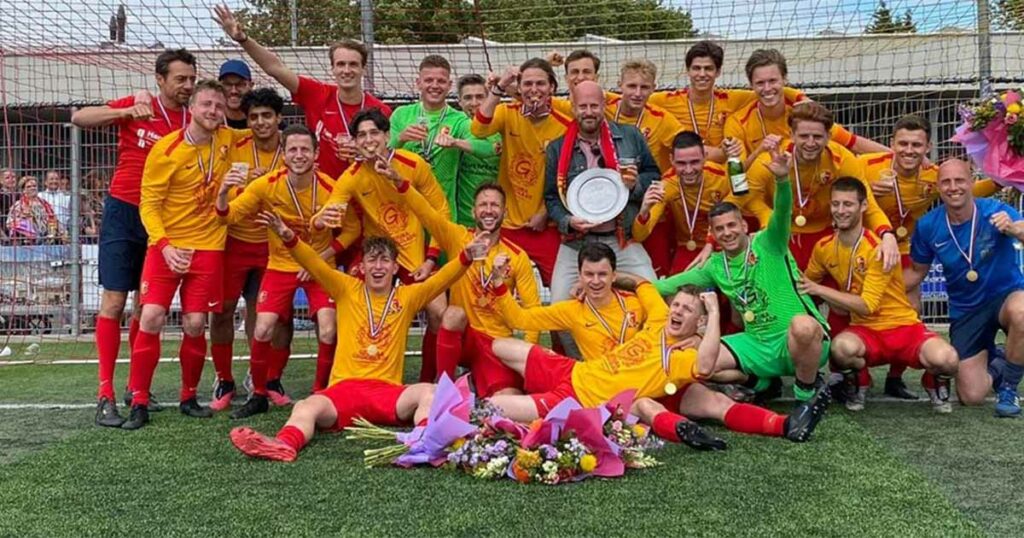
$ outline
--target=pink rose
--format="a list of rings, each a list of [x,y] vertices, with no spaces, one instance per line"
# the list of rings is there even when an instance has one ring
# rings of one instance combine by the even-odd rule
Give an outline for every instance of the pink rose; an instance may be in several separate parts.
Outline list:
[[[1004,120],[1007,125],[1014,125],[1018,120],[1018,114],[1009,113],[1005,115],[1005,120]]]

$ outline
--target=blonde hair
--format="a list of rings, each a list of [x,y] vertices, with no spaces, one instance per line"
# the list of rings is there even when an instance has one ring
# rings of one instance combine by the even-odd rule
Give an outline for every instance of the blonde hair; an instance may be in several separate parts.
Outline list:
[[[657,74],[657,68],[654,63],[646,59],[635,59],[624,62],[620,70],[620,77],[624,77],[629,72],[638,72],[652,81],[656,80]]]

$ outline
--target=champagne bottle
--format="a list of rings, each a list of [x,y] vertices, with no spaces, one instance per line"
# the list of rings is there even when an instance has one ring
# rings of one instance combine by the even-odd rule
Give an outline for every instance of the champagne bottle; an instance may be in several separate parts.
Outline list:
[[[733,195],[740,196],[749,193],[749,186],[744,169],[739,157],[730,156],[727,161],[727,170],[730,180]]]

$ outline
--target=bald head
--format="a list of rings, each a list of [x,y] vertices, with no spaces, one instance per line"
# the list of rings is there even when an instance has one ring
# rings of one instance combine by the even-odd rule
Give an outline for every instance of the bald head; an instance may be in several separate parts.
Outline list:
[[[605,99],[603,90],[600,85],[592,81],[581,81],[573,88],[573,104],[574,116],[579,126],[580,134],[586,137],[596,135],[604,117]]]
[[[973,189],[974,179],[970,163],[957,158],[950,158],[940,164],[938,172],[938,188],[941,200],[946,206],[948,211],[955,212],[973,205]]]

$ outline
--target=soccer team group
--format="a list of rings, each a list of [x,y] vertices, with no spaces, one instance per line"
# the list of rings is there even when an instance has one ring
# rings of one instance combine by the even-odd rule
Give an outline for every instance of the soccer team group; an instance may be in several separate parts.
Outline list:
[[[751,90],[718,89],[724,50],[710,41],[697,42],[684,54],[688,88],[656,93],[656,68],[646,59],[623,62],[615,94],[597,84],[600,59],[587,50],[532,59],[496,75],[463,75],[457,82],[458,109],[447,103],[453,84],[450,62],[437,54],[422,58],[416,80],[420,101],[392,109],[362,88],[367,51],[359,42],[341,41],[328,51],[333,84],[298,75],[247,34],[228,8],[217,6],[214,18],[257,66],[288,90],[306,120],[281,129],[284,101],[273,88],[253,88],[249,64],[233,59],[221,65],[218,80],[197,80],[196,58],[184,49],[164,51],[156,61],[157,94],[144,91],[75,113],[72,122],[84,127],[115,125],[119,131],[118,161],[104,208],[100,242],[100,281],[105,291],[95,330],[100,372],[96,424],[134,430],[148,423],[153,405],[150,390],[174,293],[181,303],[181,413],[204,418],[231,407],[237,388],[232,372],[234,311],[244,296],[252,388],[230,417],[242,419],[291,402],[280,381],[290,353],[293,295],[302,287],[319,339],[313,395],[295,403],[286,425],[273,437],[242,426],[230,432],[235,447],[253,457],[292,461],[318,430],[342,430],[358,417],[383,426],[426,421],[438,377],[468,368],[475,391],[513,419],[529,423],[569,397],[593,407],[630,388],[637,392],[632,411],[661,437],[702,449],[725,449],[726,443],[689,419],[716,419],[733,431],[807,441],[833,398],[855,411],[864,407],[871,367],[889,363],[885,394],[916,400],[901,378],[906,368],[918,369],[934,411],[949,413],[951,378],[963,404],[981,404],[994,389],[996,416],[1018,416],[1017,387],[1024,372],[1024,277],[1017,262],[1024,221],[1014,208],[989,197],[1000,187],[977,179],[963,159],[928,162],[931,127],[916,115],[898,119],[888,148],[836,125],[829,110],[788,86],[786,60],[776,50],[756,50],[745,64]],[[624,211],[592,222],[568,211],[569,184],[595,167],[617,171],[628,199]],[[920,283],[936,260],[945,270],[951,323],[948,343],[920,321]],[[134,290],[127,420],[118,413],[113,383],[123,311]],[[419,384],[402,385],[409,329],[420,311],[427,312]],[[210,407],[199,405],[196,393],[207,354],[207,319],[217,382]],[[796,404],[787,416],[754,404],[781,394],[781,378],[792,376]],[[541,306],[533,266],[551,291],[551,305]],[[559,81],[553,66],[564,66],[569,98],[555,97]],[[553,351],[537,345],[542,331],[551,331]],[[1005,347],[995,345],[998,331],[1006,333]]]

